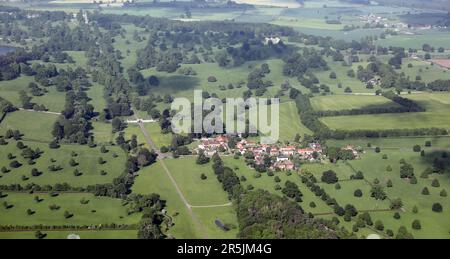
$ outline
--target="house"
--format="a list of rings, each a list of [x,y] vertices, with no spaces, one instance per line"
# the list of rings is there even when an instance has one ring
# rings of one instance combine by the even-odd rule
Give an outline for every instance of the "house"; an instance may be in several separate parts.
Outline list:
[[[269,44],[269,42],[273,44],[274,45],[279,44],[281,41],[282,40],[278,37],[265,37],[265,44]]]
[[[286,160],[284,161],[280,161],[275,163],[274,167],[281,170],[293,170],[294,168],[294,164],[290,160]]]
[[[278,148],[279,147],[272,147],[270,150],[270,156],[278,156],[280,152]]]
[[[277,162],[286,161],[290,160],[289,159],[289,157],[281,155],[282,156],[278,156],[277,158]]]
[[[352,151],[353,155],[356,157],[358,156],[358,152],[356,148],[355,147],[351,145],[348,145],[340,149],[348,151]]]
[[[307,157],[312,156],[314,152],[317,152],[313,149],[309,148],[304,148],[306,149],[300,149],[297,151],[299,155],[304,156],[302,157]]]
[[[288,146],[286,147],[280,148],[280,153],[286,156],[289,156],[294,154],[295,152],[295,147],[293,146]]]

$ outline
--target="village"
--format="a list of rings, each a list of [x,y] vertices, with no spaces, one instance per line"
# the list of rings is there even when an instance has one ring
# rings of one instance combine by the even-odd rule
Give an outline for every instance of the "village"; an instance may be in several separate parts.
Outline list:
[[[254,168],[263,166],[270,171],[278,171],[295,170],[299,169],[301,163],[323,163],[329,160],[322,145],[316,142],[312,142],[302,145],[298,143],[292,144],[286,144],[280,143],[271,145],[259,143],[251,140],[241,139],[236,142],[225,135],[221,135],[214,138],[202,138],[196,149],[194,149],[193,154],[198,154],[202,153],[211,158],[216,153],[227,155],[233,155],[236,157],[242,156],[248,161],[248,165]],[[362,150],[351,145],[348,145],[339,149],[347,152],[352,155],[352,159],[356,159],[360,157]]]

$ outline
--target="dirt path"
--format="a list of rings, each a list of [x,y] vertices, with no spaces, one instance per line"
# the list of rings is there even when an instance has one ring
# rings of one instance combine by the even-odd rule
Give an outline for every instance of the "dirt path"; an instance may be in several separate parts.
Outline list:
[[[210,208],[223,207],[232,206],[232,204],[230,201],[229,203],[217,205],[191,205],[191,208]]]
[[[148,145],[158,154],[158,159],[160,163],[166,174],[172,183],[172,184],[176,190],[180,198],[186,207],[189,215],[190,215],[193,221],[199,228],[203,234],[205,239],[209,238],[206,232],[205,226],[204,226],[192,210],[193,205],[190,205],[180,188],[176,182],[170,171],[167,167],[164,161],[164,157],[163,155],[156,147],[150,136],[144,126],[144,124],[141,120],[138,124],[142,133],[144,136]]]
[[[61,115],[61,113],[48,111],[37,111],[30,109],[19,108],[20,111],[24,111],[33,112],[42,113],[56,115]]]

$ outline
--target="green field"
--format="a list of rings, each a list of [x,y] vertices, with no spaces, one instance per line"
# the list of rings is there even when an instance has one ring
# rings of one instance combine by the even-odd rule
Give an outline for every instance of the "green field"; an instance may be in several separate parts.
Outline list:
[[[376,178],[385,183],[389,178],[393,183],[393,188],[384,188],[389,198],[401,198],[404,204],[404,210],[401,214],[402,218],[399,220],[392,219],[393,213],[385,212],[379,212],[371,214],[374,218],[382,220],[387,228],[396,230],[402,225],[406,226],[413,234],[416,238],[449,238],[449,210],[445,209],[450,203],[449,197],[440,197],[439,192],[443,189],[450,190],[450,184],[448,180],[448,175],[430,175],[428,179],[423,179],[419,177],[424,170],[432,165],[432,159],[427,157],[421,158],[418,153],[412,152],[412,148],[408,151],[400,149],[396,150],[383,150],[382,153],[388,155],[388,160],[383,160],[380,154],[370,151],[365,155],[363,159],[350,162],[355,169],[363,171],[367,180],[372,181]],[[404,159],[413,165],[418,180],[418,184],[411,184],[399,177],[400,166],[399,159]],[[444,212],[440,213],[432,212],[431,207],[434,202],[440,202],[444,207]],[[411,230],[411,224],[414,219],[420,219],[422,226],[422,230]],[[431,187],[431,183],[433,179],[438,179],[441,185],[439,188]],[[422,189],[426,186],[430,191],[430,195],[426,196],[421,194]],[[387,172],[385,168],[389,165],[393,168],[393,172]],[[414,214],[412,210],[415,205],[419,210],[418,214]],[[429,155],[432,155],[433,149],[424,148]]]
[[[99,231],[97,230],[81,231],[40,231],[45,234],[46,234],[45,239],[67,239],[68,236],[74,234],[80,237],[80,239],[135,239],[137,236],[137,230],[103,230]],[[35,232],[23,231],[19,232],[0,232],[0,239],[35,239]]]
[[[320,120],[333,129],[344,129],[348,130],[367,129],[404,129],[427,128],[433,127],[450,129],[450,117],[447,115],[450,110],[450,94],[444,93],[435,93],[433,94],[423,93],[421,94],[413,94],[406,96],[406,97],[416,101],[426,108],[426,112],[414,113],[364,115],[348,116],[342,116],[321,118]]]
[[[420,76],[422,82],[428,83],[433,81],[437,79],[448,80],[450,79],[450,71],[442,68],[436,65],[432,65],[428,62],[413,60],[405,60],[401,71],[405,73],[406,76],[410,78],[410,80],[415,80],[416,76]],[[409,68],[407,64],[411,63],[414,67]]]
[[[287,102],[285,103],[280,103],[280,140],[284,140],[293,141],[296,135],[299,134],[303,136],[307,134],[311,135],[313,133],[301,123],[299,117],[296,106],[294,102]]]
[[[6,202],[14,207],[7,209],[2,206],[0,209],[2,216],[0,219],[0,225],[14,225],[19,224],[24,226],[43,225],[51,226],[66,225],[80,226],[85,225],[94,225],[99,226],[103,224],[109,224],[113,223],[120,224],[137,224],[140,219],[140,214],[133,214],[127,217],[127,208],[123,206],[121,200],[103,197],[97,197],[88,193],[75,193],[61,194],[56,197],[52,197],[48,194],[44,193],[36,193],[32,195],[25,193],[7,193],[7,196],[1,199],[1,203]],[[61,208],[58,210],[50,211],[49,206],[55,204]],[[66,219],[64,215],[65,210],[74,215]],[[81,204],[80,199],[90,200],[87,204]],[[32,216],[27,214],[28,208],[35,212]],[[36,202],[34,197],[39,196],[41,202]]]
[[[185,206],[159,162],[150,167],[141,171],[133,187],[133,193],[159,193],[163,199],[167,200],[168,213],[172,216],[175,224],[167,233],[178,238],[235,238],[237,230],[231,230],[227,232],[222,231],[215,225],[214,220],[219,219],[225,223],[236,225],[236,216],[233,207],[201,208],[193,208],[193,216]],[[195,165],[195,158],[181,158],[179,159],[166,160],[167,165],[177,183],[190,204],[195,206],[204,205],[220,205],[228,202],[226,195],[216,178],[209,164],[202,166]],[[201,173],[207,174],[208,179],[203,181],[200,178]]]
[[[57,183],[68,183],[72,186],[83,187],[94,184],[109,183],[123,172],[125,160],[125,153],[118,147],[106,147],[110,151],[106,154],[100,153],[100,147],[94,148],[90,148],[86,146],[74,145],[63,145],[58,149],[49,149],[48,144],[46,143],[23,141],[25,145],[35,150],[38,148],[43,152],[39,158],[35,160],[35,164],[29,165],[27,160],[21,156],[21,150],[16,147],[16,141],[8,140],[10,142],[5,146],[1,146],[0,164],[10,169],[10,172],[1,174],[0,184],[18,184],[25,185],[32,183],[43,185],[53,185]],[[10,168],[9,165],[12,160],[16,160],[23,165],[18,168]],[[61,166],[61,170],[53,172],[48,169],[50,165]],[[34,167],[42,174],[38,176],[32,176],[31,172]],[[68,163],[72,158],[79,164],[73,167]],[[10,160],[6,157],[9,152],[17,158]],[[98,157],[102,157],[106,163],[98,164]],[[75,176],[73,172],[76,169],[83,174],[79,176]],[[102,170],[106,171],[107,175],[101,175]],[[72,151],[76,153],[76,157],[71,156]],[[113,156],[114,153],[118,155],[115,159]],[[51,159],[56,162],[51,163]]]
[[[6,131],[10,129],[15,130],[20,130],[21,133],[25,135],[24,138],[34,140],[49,142],[53,139],[51,133],[54,122],[57,120],[58,116],[56,115],[30,111],[18,111],[11,113],[7,114],[4,120],[0,122],[0,135],[4,135]]]
[[[337,147],[342,147],[350,144],[358,147],[366,147],[370,143],[374,147],[378,147],[390,149],[405,149],[409,150],[415,145],[424,145],[426,141],[430,141],[432,143],[432,147],[450,148],[450,137],[443,137],[423,136],[421,137],[410,137],[388,138],[370,138],[355,139],[337,140],[331,139],[326,141],[327,145]]]
[[[243,92],[249,89],[245,85],[239,89],[237,86],[240,81],[246,82],[248,75],[253,69],[258,68],[265,62],[269,65],[271,72],[265,78],[265,80],[271,80],[275,86],[267,88],[266,97],[272,97],[278,92],[281,84],[288,79],[282,74],[283,61],[278,59],[265,60],[267,61],[249,62],[237,67],[227,68],[219,67],[218,63],[208,63],[184,65],[180,67],[191,67],[197,72],[197,76],[186,76],[175,73],[158,72],[154,69],[142,70],[143,76],[157,75],[160,81],[160,86],[153,88],[152,93],[162,95],[169,94],[176,97],[186,97],[193,101],[194,90],[201,90],[208,91],[210,94],[215,93],[221,98],[231,98],[242,97]],[[229,82],[234,85],[234,89],[228,89],[224,91],[219,89],[219,85],[228,86]],[[209,76],[216,76],[217,82],[211,83],[207,80]],[[299,85],[294,78],[290,82],[294,86]],[[283,96],[282,101],[288,98]]]
[[[274,194],[282,195],[281,191],[275,190],[275,185],[277,184],[274,179],[274,177],[271,177],[266,174],[262,174],[260,178],[254,178],[256,171],[248,167],[243,159],[235,159],[230,157],[223,158],[225,165],[233,169],[239,177],[245,176],[246,181],[241,182],[242,186],[246,189],[248,185],[252,185],[256,189],[263,189],[268,191]],[[297,174],[293,172],[289,177],[285,172],[278,172],[274,174],[279,177],[281,181],[278,183],[282,188],[287,180],[294,182],[299,186],[303,195],[303,201],[300,205],[308,212],[319,214],[324,213],[329,213],[333,210],[325,204],[319,197],[317,197],[311,192],[306,187],[300,180]],[[317,206],[316,208],[311,208],[309,205],[310,202],[314,202]]]
[[[315,110],[322,111],[327,111],[331,110],[333,111],[346,110],[367,108],[384,107],[398,107],[399,105],[382,96],[371,96],[359,95],[361,96],[353,95],[332,95],[330,96],[320,96],[311,98],[311,104]]]

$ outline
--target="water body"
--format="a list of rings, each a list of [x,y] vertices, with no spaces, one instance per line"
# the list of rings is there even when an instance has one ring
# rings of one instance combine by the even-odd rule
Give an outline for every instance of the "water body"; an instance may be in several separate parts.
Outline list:
[[[16,48],[11,46],[0,45],[0,55],[4,55],[11,52],[14,52]]]

